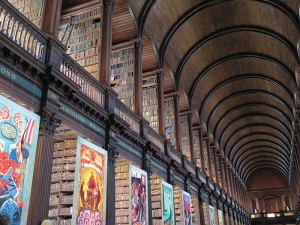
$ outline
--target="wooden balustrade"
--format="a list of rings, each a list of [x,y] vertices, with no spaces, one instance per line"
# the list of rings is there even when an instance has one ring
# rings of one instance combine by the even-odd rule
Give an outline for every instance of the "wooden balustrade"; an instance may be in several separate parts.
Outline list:
[[[61,66],[60,71],[78,85],[80,86],[82,93],[88,97],[100,106],[103,107],[105,106],[105,90],[103,86],[91,75],[85,70],[74,60],[69,56],[65,53],[62,58]]]
[[[195,175],[196,173],[196,167],[193,163],[188,160],[186,160],[186,169],[190,172]]]
[[[125,105],[121,100],[117,98],[115,101],[115,114],[117,115],[130,125],[131,129],[137,133],[140,134],[140,118]]]
[[[175,149],[176,148],[171,147],[170,151],[170,155],[172,159],[173,159],[180,164],[182,163],[182,158],[181,160],[182,156],[182,153]]]
[[[47,36],[40,31],[35,25],[24,16],[13,6],[9,2],[5,1],[1,1],[0,10],[0,32],[27,52],[39,61],[44,62],[45,60],[47,41]]]
[[[153,143],[155,145],[163,152],[164,152],[164,138],[160,135],[155,130],[149,126],[148,129],[148,137],[149,141]]]

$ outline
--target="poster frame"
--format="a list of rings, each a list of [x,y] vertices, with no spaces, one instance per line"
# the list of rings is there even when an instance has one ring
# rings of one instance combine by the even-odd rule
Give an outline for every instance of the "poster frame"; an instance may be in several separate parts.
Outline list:
[[[29,207],[31,196],[32,185],[33,177],[37,147],[38,138],[40,122],[40,116],[29,110],[0,94],[0,103],[8,107],[13,110],[18,112],[24,116],[28,117],[34,120],[34,124],[31,142],[31,147],[30,151],[31,155],[28,159],[27,166],[25,174],[24,179],[26,182],[22,188],[26,191],[21,193],[24,197],[23,200],[23,204],[20,222],[20,224],[26,224],[27,222]]]
[[[76,224],[78,200],[78,189],[80,174],[79,175],[80,163],[80,148],[81,144],[82,144],[88,147],[105,156],[104,165],[104,185],[103,183],[104,188],[102,198],[103,196],[103,217],[102,224],[106,224],[106,215],[107,195],[107,168],[108,154],[106,150],[98,146],[79,136],[77,138],[76,163],[75,175],[74,184],[74,193],[73,204],[72,219],[72,223],[70,224]],[[77,193],[76,197],[75,193]]]
[[[183,222],[186,224],[184,225],[191,225],[193,224],[192,219],[192,213],[191,200],[191,196],[188,192],[184,191],[182,191],[182,200],[183,212],[184,214],[184,195],[188,196],[189,197],[190,209],[191,216],[190,221],[190,223]]]
[[[172,193],[171,196],[173,197],[172,200],[172,206],[173,204],[172,210],[172,212],[173,224],[171,225],[175,225],[176,224],[175,217],[174,199],[174,190],[172,185],[168,183],[163,180],[161,182],[161,196],[162,200],[161,198],[162,206],[162,225],[166,225],[164,223],[164,216],[163,211],[165,202],[164,204],[164,195],[163,186],[170,188]]]
[[[136,171],[140,173],[146,177],[146,185],[145,183],[146,191],[146,214],[147,218],[146,221],[146,225],[150,224],[149,223],[149,211],[148,200],[149,202],[148,193],[148,176],[147,172],[137,167],[132,164],[129,164],[129,198],[129,225],[132,225],[132,218],[131,207],[132,203],[131,190],[131,173],[132,171]]]
[[[215,210],[213,206],[209,204],[209,210],[208,208],[209,212],[209,224],[212,225],[217,225],[216,222],[215,214]],[[212,218],[211,218],[213,215],[213,224],[212,222]],[[212,209],[212,214],[211,212]]]

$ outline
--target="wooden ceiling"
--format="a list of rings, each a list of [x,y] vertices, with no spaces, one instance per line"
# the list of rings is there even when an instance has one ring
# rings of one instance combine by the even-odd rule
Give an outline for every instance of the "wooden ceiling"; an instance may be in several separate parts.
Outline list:
[[[180,111],[193,111],[193,125],[200,124],[208,136],[213,138],[214,145],[219,147],[239,175],[242,182],[247,183],[248,178],[258,170],[267,169],[275,169],[288,178],[289,174],[291,152],[294,130],[295,94],[298,90],[294,71],[299,65],[299,61],[297,48],[298,44],[300,27],[299,20],[299,0],[183,0],[114,0],[116,6],[113,12],[113,28],[112,41],[113,45],[128,41],[141,39],[144,45],[142,58],[143,74],[159,69],[163,70],[165,93],[176,92],[180,95]],[[90,0],[63,0],[63,7],[67,8]]]
[[[183,103],[182,109],[190,106],[190,110],[197,112],[200,123],[206,130],[208,136],[212,136],[216,145],[222,150],[243,182],[247,184],[247,179],[258,170],[274,168],[287,178],[289,177],[290,160],[294,129],[295,94],[297,90],[296,76],[294,72],[299,65],[297,46],[300,28],[299,19],[299,8],[300,4],[298,0],[237,0],[233,1],[223,0],[153,0],[143,1],[127,0],[138,25],[137,31],[139,35],[146,35],[151,41],[157,51],[159,67],[163,68],[167,64],[174,76],[175,88],[167,87],[171,91],[176,90],[187,94],[188,103]],[[197,123],[194,115],[193,124]]]

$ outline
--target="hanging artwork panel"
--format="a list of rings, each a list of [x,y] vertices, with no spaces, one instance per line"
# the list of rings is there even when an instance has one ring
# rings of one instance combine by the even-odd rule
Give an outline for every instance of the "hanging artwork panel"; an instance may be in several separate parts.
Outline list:
[[[174,201],[173,186],[163,181],[161,182],[162,188],[162,200],[163,218],[163,225],[175,225],[174,206]]]
[[[12,225],[26,224],[27,222],[28,210],[32,185],[36,151],[40,117],[28,110],[1,95],[0,96],[0,216],[7,220],[7,224]]]
[[[106,218],[106,198],[107,176],[107,151],[80,137],[78,137],[77,142],[76,170],[75,183],[75,188],[74,193],[78,193],[74,197],[74,205],[72,217],[72,224],[81,225],[89,224],[92,225],[101,225],[105,224]]]
[[[191,206],[191,199],[190,194],[184,191],[182,191],[182,198],[184,210],[184,219],[185,223],[183,224],[188,225],[192,225],[192,221]]]
[[[215,221],[215,217],[214,208],[213,206],[209,205],[209,213],[210,221],[210,225],[216,225]]]
[[[148,223],[148,198],[147,200],[148,193],[147,186],[148,188],[147,180],[148,180],[146,172],[130,164],[130,169],[129,167],[130,175],[130,210],[131,214],[130,217],[130,225],[147,225]]]

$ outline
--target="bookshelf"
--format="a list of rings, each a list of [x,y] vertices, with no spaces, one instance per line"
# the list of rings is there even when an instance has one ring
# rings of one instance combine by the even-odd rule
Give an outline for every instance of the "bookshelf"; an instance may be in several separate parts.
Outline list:
[[[202,172],[206,173],[206,175],[210,176],[209,169],[208,154],[207,142],[204,138],[203,143],[203,159],[204,167],[205,171]]]
[[[174,200],[175,218],[176,224],[183,224],[185,223],[184,218],[184,214],[183,210],[184,206],[183,205],[182,194],[182,190],[177,186],[175,186],[174,189]]]
[[[42,16],[43,12],[44,4],[45,0],[7,0],[17,9],[26,17],[35,25],[39,28],[41,27]]]
[[[161,178],[158,176],[152,173],[150,181],[151,183],[151,191],[152,209],[152,224],[155,225],[161,225],[162,223],[162,207],[161,184]]]
[[[190,145],[189,128],[188,121],[188,117],[186,116],[182,117],[180,117],[180,121],[181,135],[181,147],[183,154],[187,156],[187,157],[191,162]]]
[[[68,13],[61,16],[58,38],[68,49],[67,52],[73,59],[95,78],[99,78],[99,63],[101,41],[102,13],[102,6],[99,1],[98,3],[94,5],[96,6],[85,8],[84,4],[80,13]]]
[[[211,161],[210,159],[211,173],[212,173],[211,176],[213,177],[211,177],[214,182],[216,183],[216,178],[217,174],[215,162],[214,157],[215,159],[214,150],[215,149],[209,149],[208,154],[210,154],[210,157]]]
[[[207,202],[203,202],[203,207],[204,221],[204,225],[210,225],[209,209],[208,203]]]
[[[112,52],[111,69],[111,86],[118,94],[118,98],[124,103],[133,111],[134,109],[134,49],[135,48],[131,47],[130,48],[114,51]]]
[[[175,126],[175,121],[174,106],[174,102],[173,98],[166,98],[168,99],[164,99],[164,103],[165,123],[165,129],[166,137],[171,143],[174,148],[176,145]]]
[[[221,188],[223,188],[222,178],[221,173],[221,167],[220,162],[218,156],[216,156],[217,158],[216,162],[216,166],[217,172],[216,170],[217,173],[218,181]]]
[[[120,157],[116,159],[115,168],[116,166],[115,173],[115,190],[116,194],[115,203],[115,223],[116,225],[125,224],[129,224],[129,219],[130,207],[129,203],[130,201],[129,192],[130,194],[129,187],[129,161],[126,160]]]
[[[199,203],[197,198],[192,195],[191,196],[191,207],[192,219],[192,223],[196,225],[200,225],[200,218]]]
[[[200,165],[202,165],[200,153],[201,149],[200,150],[199,132],[197,131],[193,131],[193,138],[194,136],[193,142],[194,146],[194,150],[196,165],[197,167],[202,168],[202,166]]]
[[[143,96],[143,114],[144,118],[150,122],[150,126],[156,131],[158,131],[158,114],[157,95],[157,83],[156,78],[149,78],[143,80],[142,86],[143,92],[142,90]]]
[[[53,161],[51,181],[50,197],[49,206],[49,212],[48,216],[51,221],[51,224],[55,224],[59,225],[64,224],[71,224],[73,205],[73,195],[75,174],[76,162],[76,149],[77,139],[65,139],[54,143]]]

